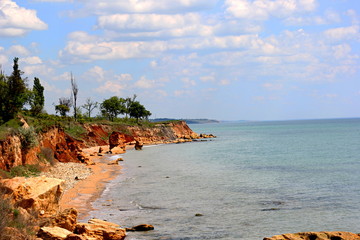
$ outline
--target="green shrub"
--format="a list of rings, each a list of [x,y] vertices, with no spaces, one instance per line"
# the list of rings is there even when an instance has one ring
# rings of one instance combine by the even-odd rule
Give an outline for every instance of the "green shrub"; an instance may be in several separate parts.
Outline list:
[[[21,141],[22,147],[26,149],[28,149],[37,145],[38,144],[37,135],[33,127],[25,128],[20,127],[19,129],[18,127],[18,131]]]
[[[65,132],[72,137],[76,139],[81,139],[81,138],[86,132],[86,130],[80,125],[74,124],[70,124],[70,126],[69,127],[65,129]]]
[[[47,148],[43,147],[42,146],[41,151],[38,155],[38,157],[41,161],[51,163],[49,164],[54,165],[56,161],[55,160],[54,153],[52,149],[51,148]]]
[[[38,165],[24,165],[26,166],[21,165],[11,168],[11,169],[9,173],[10,176],[13,177],[19,177],[17,176],[26,177],[30,177],[39,176],[41,172],[40,166]]]

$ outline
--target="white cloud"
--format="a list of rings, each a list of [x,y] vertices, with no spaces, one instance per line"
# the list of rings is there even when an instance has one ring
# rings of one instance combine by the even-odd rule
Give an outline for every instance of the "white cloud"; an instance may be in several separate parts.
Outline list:
[[[271,91],[280,90],[284,89],[283,88],[283,84],[277,83],[265,83],[261,86],[264,88]]]
[[[226,0],[225,5],[227,8],[227,12],[238,18],[244,18],[258,20],[267,20],[270,16],[281,17],[285,17],[289,16],[294,13],[301,12],[305,12],[314,11],[316,7],[316,0],[256,0],[252,1],[246,0]]]
[[[214,82],[216,79],[214,73],[213,73],[210,75],[200,77],[200,80],[203,82]]]
[[[10,0],[0,0],[0,36],[12,37],[25,35],[27,33],[32,30],[43,30],[47,29],[47,24],[40,20],[36,15],[36,11],[23,8],[19,6],[14,2]]]
[[[103,85],[97,88],[96,91],[102,93],[111,93],[119,95],[121,95],[121,93],[126,87],[126,85],[117,82],[107,81]]]
[[[163,29],[170,29],[188,26],[188,25],[199,24],[200,20],[200,16],[195,13],[190,13],[182,15],[178,14],[173,15],[151,14],[120,14],[100,16],[98,19],[97,27],[99,28],[119,30],[120,29],[136,30],[147,31],[151,31]]]
[[[26,64],[32,65],[41,64],[43,63],[41,59],[37,56],[33,56],[31,57],[22,58],[21,57],[20,62],[22,62]]]
[[[88,81],[107,82],[111,82],[116,83],[130,81],[132,80],[132,75],[126,73],[118,74],[113,73],[113,71],[108,71],[98,66],[94,66],[84,73],[81,77],[84,81]],[[110,85],[110,83],[107,84]]]
[[[158,41],[154,42],[102,42],[84,43],[76,41],[69,41],[64,49],[59,52],[60,57],[66,60],[71,59],[72,61],[76,61],[83,62],[95,60],[123,59],[136,58],[144,58],[153,57],[166,50],[167,48],[165,42]]]
[[[21,56],[28,56],[30,55],[30,51],[25,47],[21,45],[14,45],[10,47],[7,52],[8,54],[15,57],[16,56],[20,57]]]
[[[347,27],[341,27],[337,28],[329,29],[324,32],[325,36],[329,38],[330,39],[335,40],[354,39],[358,40],[360,39],[359,30],[359,26],[355,25]]]
[[[207,9],[214,7],[219,0],[158,0],[119,0],[115,1],[99,0],[81,0],[85,4],[85,8],[83,14],[87,14],[91,13],[94,14],[103,15],[113,13],[161,13],[190,12],[198,10]]]
[[[182,78],[181,80],[184,84],[186,88],[190,88],[196,85],[196,82],[193,80],[189,78]]]
[[[334,55],[336,59],[344,58],[349,57],[352,49],[351,48],[348,44],[341,44],[339,45],[333,46],[332,49],[334,51]]]
[[[39,64],[41,65],[28,65],[24,67],[23,68],[23,69],[27,76],[38,76],[36,77],[45,76],[50,76],[53,74],[54,70],[48,66],[43,64]]]
[[[269,54],[275,53],[278,51],[271,41],[265,41],[260,39],[258,35],[243,35],[239,36],[234,36],[194,38],[175,39],[167,41],[150,41],[146,42],[142,41],[124,42],[117,42],[113,41],[109,42],[102,41],[91,42],[69,41],[64,49],[59,52],[60,57],[64,60],[68,61],[83,62],[97,60],[119,59],[142,58],[147,58],[159,56],[160,54],[170,50],[178,50],[191,49],[195,50],[208,49],[236,49],[240,48],[247,49],[252,49],[262,53]]]
[[[219,84],[223,86],[231,84],[230,83],[230,81],[226,79],[222,79]]]
[[[324,16],[297,16],[299,15],[289,17],[284,20],[286,24],[291,25],[299,26],[310,25],[321,25],[341,22],[341,18],[339,14],[337,12],[331,11],[327,11]]]
[[[148,89],[153,88],[157,86],[157,82],[154,80],[148,79],[144,76],[143,75],[140,79],[140,80],[137,81],[134,86],[139,88],[143,88]]]

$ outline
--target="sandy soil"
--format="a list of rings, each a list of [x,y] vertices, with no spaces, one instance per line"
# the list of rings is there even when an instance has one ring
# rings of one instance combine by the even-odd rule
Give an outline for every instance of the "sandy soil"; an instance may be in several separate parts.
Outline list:
[[[79,214],[78,220],[81,220],[87,217],[90,211],[94,210],[91,204],[94,201],[100,196],[106,187],[106,183],[113,179],[121,173],[121,165],[106,165],[110,161],[104,157],[94,156],[90,159],[95,163],[95,165],[87,166],[92,170],[92,174],[88,177],[86,179],[80,180],[74,185],[74,187],[68,190],[64,193],[60,202],[60,206],[61,210],[68,208],[74,208],[78,210]],[[88,154],[93,153],[97,153],[99,149],[99,146],[86,149],[83,149],[83,152]],[[100,146],[105,150],[103,151],[108,151],[108,146]]]

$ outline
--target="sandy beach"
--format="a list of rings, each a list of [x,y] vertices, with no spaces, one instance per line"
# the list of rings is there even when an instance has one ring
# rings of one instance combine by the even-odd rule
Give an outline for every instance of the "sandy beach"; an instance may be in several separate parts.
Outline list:
[[[108,165],[109,160],[104,156],[94,156],[90,156],[90,159],[96,164],[87,166],[80,163],[67,163],[56,166],[51,172],[46,175],[63,179],[66,181],[64,193],[60,201],[60,211],[69,208],[74,208],[78,210],[79,214],[78,219],[80,220],[85,219],[90,211],[94,210],[91,203],[100,197],[106,186],[106,183],[113,179],[120,174],[122,169],[120,165]],[[83,149],[83,152],[87,154],[93,153],[97,153],[99,149],[99,146],[90,148]],[[108,146],[100,146],[106,151],[108,150]],[[75,179],[77,176],[78,180]]]

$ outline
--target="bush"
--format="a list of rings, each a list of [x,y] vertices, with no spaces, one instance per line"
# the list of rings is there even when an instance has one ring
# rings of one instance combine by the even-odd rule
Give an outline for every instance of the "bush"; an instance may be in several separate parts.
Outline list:
[[[17,176],[24,177],[32,177],[40,175],[41,172],[40,167],[39,165],[24,165],[26,166],[21,165],[11,168],[11,169],[9,173],[10,177],[19,177]]]
[[[21,128],[18,128],[18,132],[21,139],[21,143],[23,148],[26,149],[28,149],[37,145],[38,144],[37,135],[33,127],[25,128]]]

